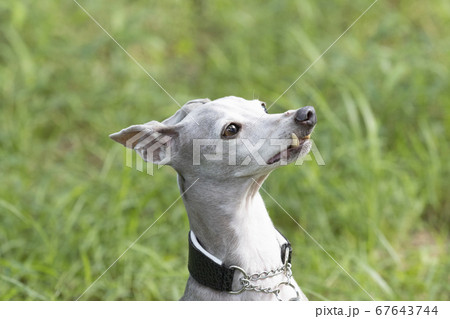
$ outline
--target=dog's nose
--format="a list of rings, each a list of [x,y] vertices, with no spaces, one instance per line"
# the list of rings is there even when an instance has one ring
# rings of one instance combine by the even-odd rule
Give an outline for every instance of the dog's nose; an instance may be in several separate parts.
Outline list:
[[[302,108],[301,108],[296,112],[295,117],[295,121],[300,124],[305,126],[312,127],[317,123],[317,119],[316,114],[314,107],[310,106],[306,106]]]

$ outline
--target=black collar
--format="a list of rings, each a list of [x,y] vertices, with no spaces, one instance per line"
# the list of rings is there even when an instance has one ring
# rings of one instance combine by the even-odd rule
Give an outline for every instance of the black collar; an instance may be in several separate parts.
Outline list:
[[[189,231],[189,251],[188,268],[191,276],[199,283],[213,289],[221,291],[232,291],[232,285],[235,269],[230,267],[230,265],[226,265],[216,257],[205,250],[201,245],[192,231]],[[287,247],[289,251],[288,262],[289,264],[291,262],[292,248],[288,240],[283,236],[286,241],[281,247],[281,260],[283,264],[285,260],[285,254]]]

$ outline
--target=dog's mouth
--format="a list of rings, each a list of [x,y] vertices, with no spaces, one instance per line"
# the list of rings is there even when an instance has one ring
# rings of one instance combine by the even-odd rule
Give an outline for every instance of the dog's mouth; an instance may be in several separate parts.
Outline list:
[[[291,133],[291,144],[284,150],[278,153],[265,162],[269,165],[270,165],[274,164],[278,162],[282,159],[288,162],[289,161],[296,157],[301,151],[305,143],[309,142],[310,136],[310,135],[305,136],[299,139],[297,135],[295,133]]]

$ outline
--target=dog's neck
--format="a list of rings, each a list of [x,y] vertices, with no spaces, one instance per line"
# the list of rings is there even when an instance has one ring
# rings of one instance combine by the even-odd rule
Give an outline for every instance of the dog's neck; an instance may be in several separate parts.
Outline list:
[[[182,197],[187,211],[191,229],[195,234],[201,244],[207,251],[223,261],[227,265],[238,265],[249,271],[260,271],[280,266],[280,248],[284,240],[274,227],[259,193],[259,187],[267,176],[240,178],[235,178],[218,182],[204,179],[184,178],[179,175],[178,179],[181,193],[189,189]]]

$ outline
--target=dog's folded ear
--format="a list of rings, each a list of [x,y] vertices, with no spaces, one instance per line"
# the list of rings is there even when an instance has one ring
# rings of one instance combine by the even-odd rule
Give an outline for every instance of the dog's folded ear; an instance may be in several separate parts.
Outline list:
[[[112,139],[128,148],[133,149],[147,162],[152,162],[156,164],[170,164],[170,160],[174,150],[174,140],[178,134],[174,126],[165,125],[156,121],[152,121],[145,124],[137,125],[133,125],[109,136]]]
[[[204,98],[202,99],[198,99],[189,101],[183,105],[181,109],[180,109],[173,115],[167,119],[163,121],[163,124],[172,125],[174,125],[178,123],[184,119],[192,111],[197,107],[207,103],[211,101],[210,99]]]

